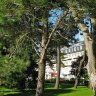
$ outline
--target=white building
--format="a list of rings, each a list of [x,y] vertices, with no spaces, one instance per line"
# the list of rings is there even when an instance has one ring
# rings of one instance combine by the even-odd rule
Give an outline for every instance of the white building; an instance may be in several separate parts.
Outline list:
[[[70,80],[72,78],[74,78],[74,76],[70,74],[72,73],[70,72],[72,68],[71,67],[72,62],[76,60],[78,57],[83,55],[84,53],[84,42],[79,42],[79,43],[71,45],[70,47],[65,47],[61,49],[61,53],[64,53],[64,57],[63,57],[62,61],[65,67],[61,67],[60,79],[61,78],[62,78]],[[57,73],[56,70],[56,65],[55,63],[53,68],[52,68],[49,66],[48,65],[46,66],[45,79],[51,79],[57,77],[55,76],[59,74],[55,74]],[[52,75],[53,73],[53,77]]]
[[[73,75],[72,77],[70,70],[71,72],[72,67],[71,69],[72,62],[76,60],[78,57],[83,55],[84,54],[84,50],[85,46],[84,47],[84,42],[82,42],[84,41],[80,42],[76,44],[71,45],[70,47],[66,47],[61,49],[61,52],[64,53],[64,59],[62,59],[62,61],[65,66],[63,70],[64,70],[64,75],[65,77],[63,78],[70,79],[75,77]]]

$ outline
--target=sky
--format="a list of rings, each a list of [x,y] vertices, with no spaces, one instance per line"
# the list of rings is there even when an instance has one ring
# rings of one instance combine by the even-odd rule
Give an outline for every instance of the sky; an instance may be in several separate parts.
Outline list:
[[[49,22],[53,23],[54,27],[56,23],[56,22],[58,19],[62,14],[62,10],[60,9],[56,9],[52,10],[48,13],[52,16],[49,17]],[[82,32],[80,30],[79,33],[74,37],[80,41],[83,41],[84,40],[83,35],[81,35]],[[86,21],[86,20],[85,19],[85,21]]]
[[[82,34],[81,36],[82,32],[83,31],[79,31],[79,33],[74,37],[80,41],[84,41],[84,38]]]
[[[60,16],[61,14],[62,16],[62,10],[60,9],[55,9],[53,10],[52,10],[48,13],[52,16],[49,17],[49,22],[53,23],[54,26],[56,22]]]
[[[90,32],[94,31],[93,30],[91,22],[89,17],[85,17],[87,18],[84,18],[84,24],[88,27],[89,31]],[[84,41],[84,38],[82,34],[81,36],[82,32],[82,31],[79,30],[79,32],[76,36],[77,39],[78,37],[79,41]]]

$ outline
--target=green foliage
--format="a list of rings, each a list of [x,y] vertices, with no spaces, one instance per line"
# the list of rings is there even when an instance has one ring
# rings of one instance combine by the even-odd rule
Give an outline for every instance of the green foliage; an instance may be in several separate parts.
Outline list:
[[[10,62],[10,60],[9,56],[5,55],[7,56],[0,56],[0,78],[1,84],[0,85],[5,85],[3,86],[11,87],[16,86],[17,82],[17,77],[19,79],[23,74],[22,73],[26,68],[28,65],[29,64],[28,61],[23,61],[25,60],[14,57],[13,58]]]
[[[0,3],[1,7],[0,5],[0,11],[1,9],[0,14],[2,18],[2,20],[7,18],[10,22],[11,22],[15,21],[13,20],[20,17],[23,11],[23,9],[22,0],[1,0]]]
[[[65,7],[68,9],[66,3],[67,5],[66,0],[60,0],[60,2],[57,0],[56,1],[52,0],[0,0],[0,26],[2,29],[0,28],[0,47],[1,52],[0,63],[0,69],[1,78],[1,84],[3,84],[7,86],[14,86],[17,84],[17,80],[20,81],[25,77],[25,73],[24,75],[23,72],[26,68],[28,64],[29,55],[32,54],[33,58],[35,58],[37,61],[37,56],[35,52],[34,51],[34,46],[39,52],[41,45],[40,47],[41,41],[41,33],[45,32],[46,29],[44,29],[47,21],[49,17],[49,12],[51,9],[51,8],[55,9],[59,7]],[[65,33],[63,29],[67,27],[65,23],[69,23],[65,19],[64,23],[60,29],[57,29],[58,33],[60,31],[62,35],[67,36],[68,36],[68,40],[64,39],[61,39],[61,38],[57,32],[53,37],[53,39],[57,42],[54,44],[56,44],[59,42],[61,44],[69,45],[68,44],[72,39],[74,39],[75,31],[78,32],[73,24]],[[51,29],[48,24],[48,36],[52,30],[53,26]],[[53,49],[49,55],[54,52],[55,53],[54,47]],[[11,55],[12,60],[10,61],[9,55],[11,54]],[[50,42],[50,49],[48,50],[51,50],[52,46]],[[37,44],[38,46],[39,44],[39,47],[35,46]],[[58,36],[57,37],[57,38],[54,37]],[[71,21],[70,22],[74,22],[72,21]],[[34,42],[36,43],[35,45]],[[60,8],[62,9],[64,8]],[[33,55],[34,53],[34,57]],[[40,30],[42,31],[39,31]],[[62,42],[63,41],[65,42]]]
[[[87,70],[85,67],[87,63],[88,59],[88,57],[86,55],[84,62],[83,60],[83,64],[82,64],[79,76],[79,78],[84,78],[85,81],[88,81],[88,77]],[[78,57],[76,61],[73,61],[71,67],[72,67],[71,72],[71,74],[77,76],[79,67],[80,67],[80,63],[83,57],[81,56],[82,57]]]
[[[36,5],[34,6],[43,6],[47,4],[48,2],[48,0],[35,0],[37,1],[33,0],[28,0],[30,1],[34,4]]]

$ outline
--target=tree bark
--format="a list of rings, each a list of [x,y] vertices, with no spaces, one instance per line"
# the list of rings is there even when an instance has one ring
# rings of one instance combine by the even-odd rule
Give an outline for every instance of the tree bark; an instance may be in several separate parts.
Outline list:
[[[88,31],[89,30],[83,30],[84,40],[85,44],[88,57],[87,72],[88,70],[89,80],[90,82],[94,91],[96,91],[95,88],[96,90],[96,57],[95,59],[96,55],[95,57],[96,54],[94,54],[94,49],[96,49],[94,42],[95,44],[95,42],[93,38],[91,40],[90,35]],[[81,29],[82,29],[86,28],[81,24],[80,23]],[[95,95],[93,96],[96,96],[96,92],[94,92]]]
[[[74,87],[77,88],[79,81],[80,78],[78,77],[76,77]]]
[[[36,96],[44,96],[44,83],[45,79],[44,81],[45,77],[45,64],[46,52],[51,39],[53,34],[56,30],[59,25],[60,27],[60,25],[65,17],[66,17],[67,13],[65,10],[64,13],[57,22],[51,33],[50,33],[48,38],[47,34],[48,36],[48,21],[47,24],[44,26],[47,27],[43,29],[45,29],[42,35],[42,45],[41,43],[42,46],[40,57],[38,65],[39,69],[38,67],[38,79],[36,92]]]
[[[86,53],[84,51],[84,54],[82,60],[80,60],[80,64],[77,71],[77,76],[75,82],[74,87],[77,88],[80,78],[80,74],[82,66],[84,63]]]
[[[76,12],[76,10],[75,6],[71,6],[70,4],[70,8],[72,12],[72,15],[77,23],[79,27],[83,33],[84,39],[84,41],[86,48],[88,59],[87,69],[89,77],[89,80],[94,90],[94,96],[96,96],[96,19],[94,18],[90,19],[93,21],[90,23],[94,23],[93,24],[94,29],[93,27],[94,31],[92,33],[91,31],[92,35],[91,37],[91,35],[89,32],[88,28],[83,22],[82,23],[78,17],[78,12]]]
[[[61,67],[60,60],[60,45],[57,45],[57,74],[56,78],[55,89],[59,89],[60,79],[60,71]]]
[[[93,88],[95,91],[96,83],[96,66],[95,68],[96,62],[93,50],[93,40],[87,40],[86,43],[86,48],[88,56],[88,61],[87,68],[89,76],[89,81],[90,81]],[[84,34],[86,35],[85,32]],[[96,95],[96,94],[95,93],[95,95]]]
[[[44,88],[45,74],[45,60],[41,59],[43,60],[40,60],[39,65],[38,76],[38,80],[36,92],[36,96],[44,96]]]
[[[36,96],[44,96],[44,87],[45,75],[45,71],[46,57],[46,48],[45,50],[46,38],[47,38],[46,33],[44,34],[42,34],[42,47],[41,51],[40,58],[38,65],[39,69],[38,67],[38,79],[36,92]]]

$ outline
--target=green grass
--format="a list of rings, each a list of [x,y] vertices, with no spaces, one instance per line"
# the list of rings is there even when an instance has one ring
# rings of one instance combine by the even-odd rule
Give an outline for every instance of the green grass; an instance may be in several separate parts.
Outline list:
[[[76,89],[72,87],[72,85],[65,84],[67,85],[63,84],[62,84],[60,89],[58,90],[54,89],[53,85],[54,87],[54,84],[47,84],[46,87],[45,91],[45,95],[43,96],[93,96],[93,91],[90,89],[84,86],[80,86]],[[35,96],[35,90],[26,90],[21,92],[21,91],[14,89],[0,88],[0,96]]]
[[[15,94],[20,93],[20,91],[15,89],[11,89],[3,87],[1,87],[0,90],[0,96],[4,96],[10,94]]]

